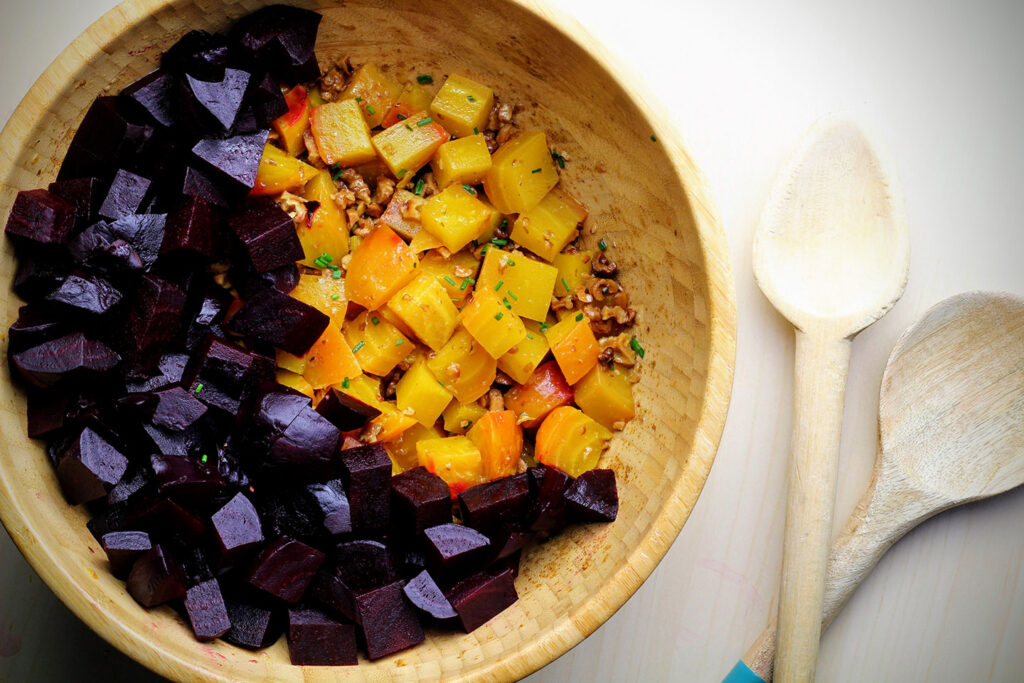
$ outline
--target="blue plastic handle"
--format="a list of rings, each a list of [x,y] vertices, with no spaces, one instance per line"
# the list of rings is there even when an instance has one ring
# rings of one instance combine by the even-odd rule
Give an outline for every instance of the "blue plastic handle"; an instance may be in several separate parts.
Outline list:
[[[765,683],[765,681],[755,674],[741,659],[723,680],[723,683]]]

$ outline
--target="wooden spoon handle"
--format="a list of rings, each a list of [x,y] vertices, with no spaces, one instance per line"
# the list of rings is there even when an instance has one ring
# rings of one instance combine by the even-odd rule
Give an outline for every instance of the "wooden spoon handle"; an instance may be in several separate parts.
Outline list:
[[[808,332],[796,331],[796,345],[793,423],[778,621],[776,676],[781,683],[813,682],[820,635],[823,597],[836,486],[842,415],[851,344],[849,339],[838,337],[827,329]]]

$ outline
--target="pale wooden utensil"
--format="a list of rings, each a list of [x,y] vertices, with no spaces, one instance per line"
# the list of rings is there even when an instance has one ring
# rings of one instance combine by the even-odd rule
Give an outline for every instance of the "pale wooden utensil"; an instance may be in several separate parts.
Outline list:
[[[831,122],[815,127],[781,175],[763,211],[754,242],[753,263],[756,280],[767,298],[797,329],[793,421],[779,610],[778,677],[782,682],[813,680],[818,646],[826,562],[831,531],[843,403],[852,337],[879,318],[903,295],[909,263],[909,240],[901,206],[885,168],[859,128],[849,123]]]
[[[955,506],[995,495],[1024,484],[1024,299],[1006,294],[968,293],[952,297],[935,306],[900,338],[891,354],[882,381],[879,406],[880,447],[869,486],[841,534],[833,543],[827,569],[822,627],[826,628],[862,581],[889,548],[913,528],[933,515]],[[776,626],[772,621],[742,659],[748,669],[765,681],[771,680]],[[728,681],[751,680],[737,676]]]

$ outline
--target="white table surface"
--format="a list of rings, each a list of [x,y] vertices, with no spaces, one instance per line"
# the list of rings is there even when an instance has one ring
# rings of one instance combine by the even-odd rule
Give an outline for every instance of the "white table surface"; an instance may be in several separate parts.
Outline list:
[[[957,292],[978,289],[1024,292],[1024,5],[1017,0],[801,1],[726,0],[715,2],[552,0],[573,14],[666,104],[708,178],[730,242],[738,302],[739,340],[732,405],[716,463],[689,522],[659,567],[631,600],[587,641],[528,679],[532,681],[719,681],[760,631],[774,605],[780,566],[785,466],[789,436],[793,345],[789,328],[762,297],[750,273],[750,244],[757,216],[775,173],[807,128],[822,114],[843,113],[867,126],[890,152],[904,189],[912,241],[911,275],[904,297],[885,318],[856,339],[847,395],[836,525],[848,516],[868,481],[877,441],[877,391],[886,358],[899,333],[934,303]],[[1024,490],[943,514],[910,534],[885,557],[822,639],[818,681],[1024,681]],[[159,681],[92,634],[48,591],[4,534],[0,534],[0,681]],[[36,77],[70,40],[115,3],[111,0],[0,0],[0,120],[5,120]]]

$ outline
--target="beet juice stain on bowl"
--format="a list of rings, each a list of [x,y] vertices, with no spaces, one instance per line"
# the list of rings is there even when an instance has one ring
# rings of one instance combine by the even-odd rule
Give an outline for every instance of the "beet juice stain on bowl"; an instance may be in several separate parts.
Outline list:
[[[68,504],[88,506],[90,531],[106,553],[110,571],[144,609],[167,604],[185,614],[196,639],[260,650],[286,632],[292,664],[357,665],[359,646],[372,661],[424,642],[424,625],[473,631],[516,602],[520,555],[536,540],[560,533],[571,522],[612,522],[618,513],[614,471],[594,468],[611,438],[635,415],[629,369],[646,353],[631,331],[635,315],[604,240],[585,251],[578,231],[588,212],[557,183],[566,157],[549,148],[544,132],[518,128],[514,108],[478,82],[452,73],[437,89],[425,73],[404,84],[376,63],[333,66],[322,78],[314,49],[320,14],[278,4],[243,17],[226,36],[193,30],[165,52],[159,69],[90,107],[50,188],[19,192],[5,229],[21,258],[14,289],[27,302],[10,330],[10,365],[28,393],[28,436],[43,439]]]

